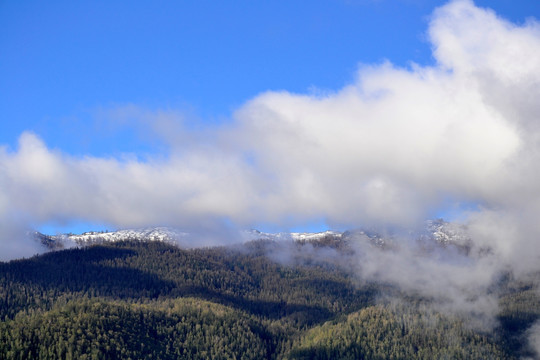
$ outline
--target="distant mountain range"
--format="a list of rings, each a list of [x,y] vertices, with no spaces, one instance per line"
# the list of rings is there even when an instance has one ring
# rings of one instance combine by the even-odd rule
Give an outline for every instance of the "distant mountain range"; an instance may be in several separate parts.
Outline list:
[[[239,235],[239,242],[243,243],[258,240],[277,241],[275,242],[289,241],[305,243],[318,243],[329,240],[348,243],[360,241],[367,241],[375,246],[383,248],[392,247],[397,238],[404,236],[415,239],[425,246],[437,245],[442,246],[455,246],[466,251],[471,242],[464,225],[449,222],[439,219],[426,221],[423,229],[406,233],[387,232],[383,233],[377,231],[362,229],[349,230],[344,232],[328,231],[312,233],[287,232],[273,233],[268,233],[255,230],[244,230]],[[152,228],[129,229],[107,232],[96,232],[92,231],[79,234],[48,235],[37,232],[33,233],[34,238],[51,250],[56,250],[78,246],[85,246],[110,242],[127,241],[161,241],[181,245],[187,242],[191,234],[169,227],[150,227]]]

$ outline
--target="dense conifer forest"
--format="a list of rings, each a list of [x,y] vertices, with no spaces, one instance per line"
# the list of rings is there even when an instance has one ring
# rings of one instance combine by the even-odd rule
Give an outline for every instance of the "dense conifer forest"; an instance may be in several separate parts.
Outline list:
[[[470,326],[465,318],[438,311],[430,305],[430,300],[404,293],[393,286],[359,281],[348,269],[322,257],[307,257],[297,261],[281,262],[266,255],[269,249],[280,245],[271,241],[256,241],[245,245],[186,250],[163,242],[133,241],[103,244],[52,252],[30,258],[0,264],[0,359],[517,359],[535,356],[527,341],[527,328],[540,317],[540,296],[530,283],[507,279],[500,284],[499,309],[495,325],[484,329]],[[335,239],[328,239],[314,248],[345,251]],[[307,245],[299,242],[293,245],[300,249]]]

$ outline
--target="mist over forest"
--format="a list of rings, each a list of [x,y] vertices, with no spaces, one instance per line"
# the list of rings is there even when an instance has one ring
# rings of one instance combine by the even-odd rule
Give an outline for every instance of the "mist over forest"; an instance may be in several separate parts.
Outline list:
[[[427,359],[440,358],[463,359],[533,359],[538,357],[538,320],[540,316],[540,295],[538,291],[538,274],[518,279],[509,271],[497,275],[488,288],[474,288],[474,280],[444,279],[451,273],[435,274],[436,263],[442,261],[456,272],[472,252],[466,245],[428,236],[417,238],[418,248],[406,254],[413,257],[405,264],[391,264],[406,255],[391,239],[362,231],[341,234],[328,234],[307,240],[259,239],[227,246],[185,249],[172,242],[140,239],[98,242],[0,264],[0,356],[5,359],[28,358],[57,359],[86,358],[239,359]],[[414,264],[421,268],[397,277],[393,266],[408,269]],[[384,260],[384,266],[375,264]]]

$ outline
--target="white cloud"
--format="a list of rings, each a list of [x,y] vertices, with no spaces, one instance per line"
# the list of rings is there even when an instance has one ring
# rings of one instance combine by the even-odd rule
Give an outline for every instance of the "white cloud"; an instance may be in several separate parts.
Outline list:
[[[539,108],[536,99],[539,92],[539,38],[536,24],[518,27],[505,22],[491,12],[477,8],[469,1],[457,1],[437,10],[430,25],[430,33],[437,62],[436,67],[413,66],[413,70],[397,68],[388,63],[379,66],[363,67],[355,84],[323,97],[270,92],[256,97],[238,111],[235,139],[254,155],[261,170],[271,172],[274,181],[273,194],[279,199],[289,199],[280,211],[296,213],[308,208],[324,214],[332,221],[349,223],[368,222],[388,222],[402,224],[425,215],[426,209],[435,205],[445,196],[492,205],[503,199],[506,192],[514,190],[522,173],[514,174],[517,157],[530,150],[524,124],[533,124]],[[523,59],[525,66],[515,66]],[[508,52],[507,44],[513,44]]]

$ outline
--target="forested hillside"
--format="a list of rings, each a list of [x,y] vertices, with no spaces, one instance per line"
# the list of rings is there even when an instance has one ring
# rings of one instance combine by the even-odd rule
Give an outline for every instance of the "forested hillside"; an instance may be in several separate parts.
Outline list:
[[[399,289],[388,285],[362,282],[344,267],[316,254],[318,250],[347,251],[335,238],[316,244],[295,243],[297,254],[308,253],[301,261],[279,262],[267,253],[281,244],[270,241],[259,241],[240,246],[184,250],[162,242],[119,242],[53,252],[31,258],[0,264],[0,359],[353,359],[517,359],[534,354],[528,345],[526,330],[540,315],[540,299],[530,284],[509,279],[500,286],[500,310],[496,325],[489,329],[479,329],[469,326],[465,319],[448,313],[444,314],[429,306],[429,299],[402,294]],[[301,251],[303,246],[309,246],[310,252]]]

